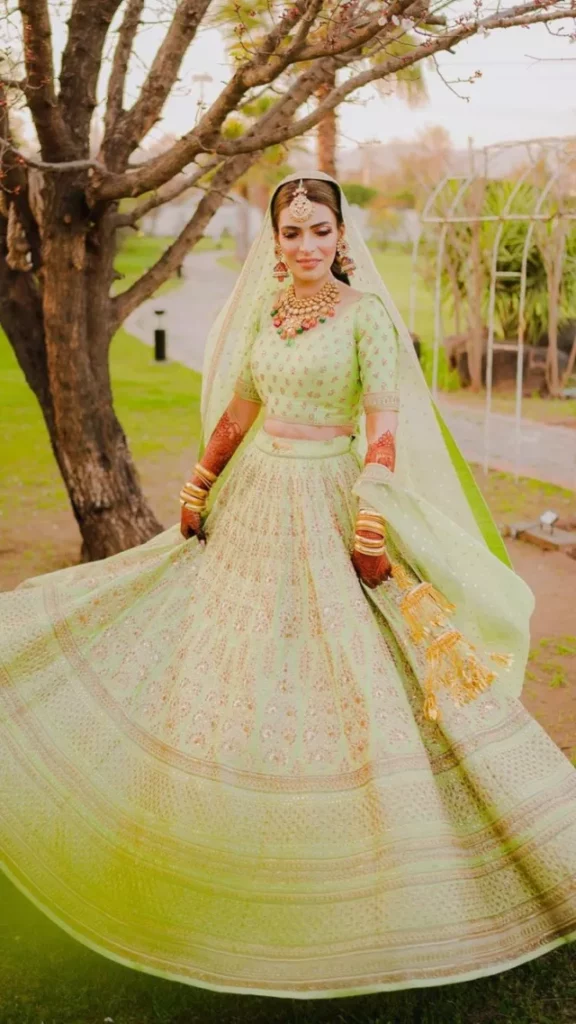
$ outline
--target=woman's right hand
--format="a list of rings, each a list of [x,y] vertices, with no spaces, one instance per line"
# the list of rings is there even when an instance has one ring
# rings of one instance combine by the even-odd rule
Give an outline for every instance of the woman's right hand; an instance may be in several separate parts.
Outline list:
[[[188,509],[182,506],[181,511],[181,524],[180,528],[182,536],[187,540],[196,535],[201,542],[206,542],[206,534],[204,533],[201,514],[199,512]]]

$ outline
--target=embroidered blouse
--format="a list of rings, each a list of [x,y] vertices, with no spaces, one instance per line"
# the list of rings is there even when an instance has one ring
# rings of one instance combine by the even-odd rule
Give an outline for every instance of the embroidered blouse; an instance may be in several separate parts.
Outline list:
[[[315,327],[296,336],[290,344],[280,338],[266,310],[262,316],[263,324],[256,324],[236,383],[235,392],[238,396],[265,404],[267,416],[293,422],[318,425],[355,425],[362,405],[366,412],[397,410],[399,406],[397,370],[398,335],[382,301],[375,293],[365,292],[360,298]]]

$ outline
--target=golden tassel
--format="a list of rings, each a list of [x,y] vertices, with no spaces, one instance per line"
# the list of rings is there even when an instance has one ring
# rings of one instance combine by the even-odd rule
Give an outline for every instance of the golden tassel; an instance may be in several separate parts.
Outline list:
[[[423,707],[424,716],[431,721],[437,721],[441,719],[441,714],[437,704],[436,697],[434,693],[431,690],[426,696]]]
[[[404,566],[399,563],[392,564],[392,574],[395,581],[402,590],[407,590],[413,587],[414,581]]]
[[[498,674],[481,663],[475,653],[474,645],[468,642],[458,630],[451,629],[436,637],[431,643],[426,653],[426,658],[429,667],[424,682],[424,688],[427,695],[424,706],[424,714],[432,720],[436,720],[438,716],[435,706],[434,694],[441,688],[446,688],[457,706],[463,706],[488,689]]]
[[[446,625],[446,616],[455,610],[455,606],[450,602],[429,582],[422,582],[405,595],[400,604],[400,609],[408,625],[412,639],[416,643],[421,642],[430,631],[431,626],[441,627]]]
[[[497,664],[501,665],[505,668],[510,668],[513,662],[513,655],[509,653],[491,653],[487,656]]]

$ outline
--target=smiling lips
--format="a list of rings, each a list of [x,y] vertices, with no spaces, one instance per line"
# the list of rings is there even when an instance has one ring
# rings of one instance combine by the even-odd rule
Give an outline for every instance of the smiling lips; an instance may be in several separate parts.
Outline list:
[[[302,261],[298,261],[300,265],[307,267],[313,266],[319,263],[321,261],[317,260],[300,260]]]

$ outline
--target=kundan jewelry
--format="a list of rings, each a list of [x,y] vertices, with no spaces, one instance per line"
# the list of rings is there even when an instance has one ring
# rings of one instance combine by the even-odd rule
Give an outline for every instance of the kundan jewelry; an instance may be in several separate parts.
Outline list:
[[[301,298],[296,297],[294,285],[290,285],[282,295],[277,305],[271,312],[273,323],[280,337],[289,345],[293,345],[295,336],[325,321],[327,317],[334,317],[336,310],[336,306],[340,301],[340,293],[336,284],[332,281],[327,281],[314,295]]]
[[[307,191],[301,179],[289,206],[289,211],[292,218],[298,223],[305,223],[309,218],[314,210],[311,202],[307,196]]]
[[[273,269],[273,276],[282,283],[289,274],[289,269],[284,260],[282,251],[279,245],[275,244],[275,257],[277,261]]]
[[[349,254],[349,247],[348,243],[344,237],[341,237],[337,243],[336,250],[339,260],[341,270],[349,276],[353,275],[356,269],[356,265]]]

